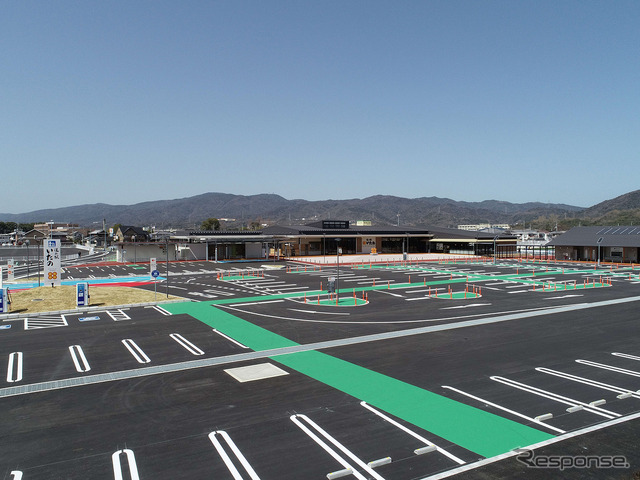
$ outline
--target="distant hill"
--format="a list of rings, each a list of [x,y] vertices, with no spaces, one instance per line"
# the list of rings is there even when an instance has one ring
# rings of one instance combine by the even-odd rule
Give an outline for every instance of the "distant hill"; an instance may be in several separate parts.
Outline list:
[[[377,195],[361,199],[311,201],[300,199],[289,200],[275,194],[264,194],[247,196],[212,192],[185,198],[146,202],[130,205],[89,204],[53,209],[40,210],[19,214],[0,214],[0,221],[41,222],[52,220],[89,226],[102,223],[102,219],[106,219],[109,225],[117,224],[185,228],[198,228],[202,221],[210,217],[236,219],[222,222],[223,228],[232,229],[247,226],[252,222],[275,224],[300,224],[322,219],[370,220],[375,225],[438,226],[454,227],[460,224],[490,223],[527,224],[542,221],[558,223],[558,219],[579,223],[605,218],[607,214],[633,211],[640,208],[640,189],[585,209],[570,205],[533,202],[519,204],[496,200],[487,200],[480,202],[466,202],[436,197],[407,198],[384,195]]]
[[[640,190],[637,190],[597,204],[584,210],[583,214],[585,217],[594,218],[601,217],[613,211],[619,211],[640,209]]]

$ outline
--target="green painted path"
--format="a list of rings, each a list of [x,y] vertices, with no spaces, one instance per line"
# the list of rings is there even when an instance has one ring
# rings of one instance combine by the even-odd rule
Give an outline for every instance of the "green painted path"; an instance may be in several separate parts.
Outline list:
[[[485,457],[490,457],[553,438],[552,435],[433,393],[418,387],[318,351],[306,351],[272,357],[277,362],[339,390],[423,429]],[[212,302],[189,302],[167,305],[162,307],[175,314],[187,314],[216,329],[256,351],[268,350],[299,345],[294,342],[215,307],[216,303],[229,303],[225,301]],[[268,297],[257,297],[264,301]]]

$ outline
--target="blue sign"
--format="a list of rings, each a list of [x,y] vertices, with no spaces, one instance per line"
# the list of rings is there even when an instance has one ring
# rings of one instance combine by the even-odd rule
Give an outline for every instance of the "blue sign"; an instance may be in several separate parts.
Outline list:
[[[161,273],[157,270],[153,270],[151,273],[151,275],[155,278],[157,278],[160,274]]]
[[[6,289],[2,288],[0,288],[0,313],[6,313],[7,306]]]
[[[93,316],[89,317],[80,317],[79,320],[80,322],[91,321],[100,320],[100,317],[98,316]]]
[[[10,329],[11,327],[11,325],[9,324],[5,325],[0,325],[0,329]]]

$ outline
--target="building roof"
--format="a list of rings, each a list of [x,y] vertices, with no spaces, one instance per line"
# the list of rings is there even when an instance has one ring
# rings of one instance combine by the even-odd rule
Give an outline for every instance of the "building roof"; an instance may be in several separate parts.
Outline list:
[[[594,247],[599,245],[603,247],[640,247],[640,226],[587,226],[585,227],[575,227],[552,240],[548,245],[555,246],[589,246]]]

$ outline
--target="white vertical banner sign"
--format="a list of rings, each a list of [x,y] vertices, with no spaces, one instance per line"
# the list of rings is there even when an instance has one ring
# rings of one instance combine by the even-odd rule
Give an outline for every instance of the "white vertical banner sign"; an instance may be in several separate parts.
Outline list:
[[[157,264],[156,259],[157,258],[154,257],[150,258],[150,267],[149,274],[151,277],[153,273],[157,268]]]
[[[1,265],[0,267],[0,289],[4,288],[3,287],[3,271]]]
[[[14,259],[12,258],[7,261],[7,281],[9,282],[13,282],[15,278],[14,277]]]
[[[61,258],[60,239],[46,239],[43,246],[44,252],[44,285],[49,284],[52,286],[60,286],[61,282]]]

